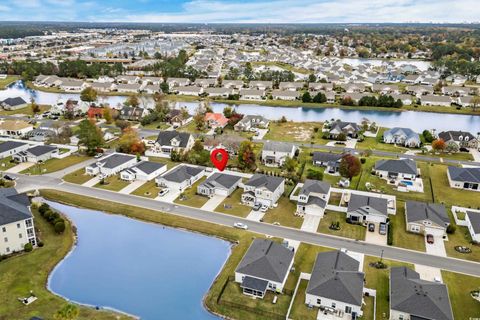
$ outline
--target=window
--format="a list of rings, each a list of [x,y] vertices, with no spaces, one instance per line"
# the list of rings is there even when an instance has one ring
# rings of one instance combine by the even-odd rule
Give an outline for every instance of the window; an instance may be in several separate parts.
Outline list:
[[[5,232],[6,232],[6,227],[2,227],[2,231]]]
[[[353,309],[349,306],[346,306],[345,309],[345,313],[350,314],[351,314],[352,310]]]
[[[5,244],[6,243],[8,242],[8,238],[6,236],[4,239]]]
[[[17,223],[17,227],[19,230],[20,226],[20,223]]]
[[[19,233],[19,238],[22,239],[22,237],[23,237],[21,233]]]
[[[321,305],[321,299],[318,298],[317,300],[317,304],[320,305]]]
[[[331,307],[334,308],[336,307],[336,303],[332,302]]]
[[[10,252],[10,248],[8,247],[6,247],[6,252],[9,253]]]

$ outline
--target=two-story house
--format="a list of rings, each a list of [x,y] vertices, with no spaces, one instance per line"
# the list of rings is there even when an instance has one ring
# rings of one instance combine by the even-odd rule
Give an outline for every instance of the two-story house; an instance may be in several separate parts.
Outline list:
[[[146,154],[154,156],[155,155],[159,156],[170,157],[173,150],[180,153],[190,150],[194,143],[194,137],[189,133],[172,130],[173,131],[160,131],[154,146],[148,150]]]
[[[269,176],[262,174],[254,174],[244,185],[244,192],[241,197],[242,203],[252,206],[256,204],[261,204],[271,208],[275,206],[283,193],[285,188],[285,180],[280,177]]]
[[[313,215],[323,217],[324,211],[328,201],[330,194],[330,184],[326,182],[316,180],[306,179],[302,186],[297,186],[298,194],[294,193],[290,196],[291,200],[297,201],[297,208],[296,213],[300,215]]]
[[[270,166],[278,167],[282,166],[287,158],[294,158],[296,153],[298,149],[294,144],[285,142],[271,141],[265,141],[262,152],[262,161],[265,165]]]

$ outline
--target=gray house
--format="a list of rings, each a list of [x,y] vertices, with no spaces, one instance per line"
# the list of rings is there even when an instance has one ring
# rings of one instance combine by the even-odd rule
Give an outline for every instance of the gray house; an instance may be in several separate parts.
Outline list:
[[[461,189],[476,191],[480,191],[480,167],[465,168],[449,166],[447,171],[447,175],[449,180],[450,187],[454,188]]]
[[[242,289],[244,294],[256,297],[263,298],[267,290],[275,292],[282,292],[294,260],[294,252],[280,244],[267,239],[255,239],[239,264],[235,272],[235,282],[239,283]]]
[[[0,102],[0,105],[3,109],[8,110],[16,110],[24,108],[28,106],[28,103],[21,97],[14,97],[12,98],[8,98]]]
[[[362,224],[371,222],[375,223],[386,222],[388,214],[388,203],[387,199],[356,194],[351,194],[350,198],[348,202],[347,214],[347,218],[354,223],[360,223]]]
[[[329,135],[331,139],[335,139],[339,136],[338,135],[342,133],[346,135],[347,137],[356,138],[361,130],[357,123],[350,122],[336,121],[330,124]]]
[[[166,187],[173,190],[183,191],[184,190],[192,185],[202,177],[204,176],[205,171],[205,167],[200,167],[185,165],[180,165],[160,176],[156,178],[156,184],[162,187]]]
[[[331,174],[335,174],[339,172],[340,163],[342,158],[343,158],[344,154],[340,154],[327,152],[314,152],[313,155],[313,165],[317,166],[326,167],[325,172]]]
[[[306,214],[319,216],[322,217],[330,195],[330,184],[326,182],[315,180],[310,179],[306,179],[304,183],[299,192],[298,196],[292,195],[291,198],[293,200],[297,200],[297,213],[301,215],[306,215]]]
[[[389,180],[404,180],[402,179],[411,180],[415,180],[418,173],[418,170],[415,161],[410,159],[398,159],[400,160],[392,159],[387,160],[383,159],[376,162],[374,168],[376,175],[384,179]]]
[[[443,131],[438,134],[438,137],[443,140],[444,140],[446,144],[453,143],[457,144],[459,147],[470,148],[477,148],[479,144],[477,139],[470,132],[462,131]]]
[[[254,174],[244,185],[244,192],[241,197],[241,202],[251,206],[258,203],[266,206],[271,207],[275,206],[277,202],[283,193],[285,188],[285,182],[284,178],[265,175],[263,174]]]
[[[31,162],[35,163],[44,162],[52,158],[54,154],[58,154],[59,150],[57,146],[43,145],[39,145],[20,152],[14,155],[13,158],[15,161],[22,162]]]
[[[234,175],[216,172],[215,172],[197,187],[197,193],[202,195],[209,196],[217,195],[226,196],[230,196],[235,190],[238,186],[242,180],[242,177]]]
[[[287,158],[294,158],[295,154],[298,149],[294,144],[285,142],[269,141],[265,141],[262,152],[262,161],[265,165],[270,166],[282,166]]]
[[[438,204],[428,203],[416,201],[407,201],[405,207],[405,212],[407,223],[407,231],[424,234],[430,234],[434,236],[443,236],[450,222],[445,206]]]
[[[360,272],[360,262],[342,251],[335,250],[326,252],[318,253],[306,291],[306,304],[310,306],[314,306],[335,312],[340,311],[353,316],[362,316],[363,289],[365,276],[363,272]]]
[[[3,159],[14,155],[15,154],[19,153],[19,152],[27,150],[30,146],[29,144],[21,142],[15,141],[7,141],[0,144],[0,159]]]
[[[447,285],[441,283],[422,280],[418,273],[406,267],[392,267],[390,271],[390,320],[415,319],[454,320],[448,293]]]
[[[384,143],[401,145],[407,147],[421,147],[421,141],[419,135],[415,132],[408,128],[404,128],[396,127],[391,129],[384,132],[383,135],[383,141]]]
[[[234,126],[234,130],[239,131],[248,131],[252,129],[253,127],[254,129],[261,128],[267,128],[269,124],[269,120],[262,116],[254,115],[246,115],[238,122]]]

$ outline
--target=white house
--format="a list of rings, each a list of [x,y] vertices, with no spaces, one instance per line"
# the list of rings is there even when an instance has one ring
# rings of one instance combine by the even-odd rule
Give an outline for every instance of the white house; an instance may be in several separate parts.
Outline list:
[[[141,161],[131,167],[120,172],[120,179],[127,181],[135,181],[133,180],[142,181],[150,181],[154,179],[158,176],[163,173],[167,171],[167,166],[161,163],[149,161]]]
[[[290,197],[290,199],[297,202],[297,208],[296,213],[300,215],[311,215],[323,217],[324,211],[329,199],[330,193],[330,184],[325,182],[316,180],[306,179],[302,186],[297,186],[298,190],[298,194],[294,191]]]
[[[264,90],[248,89],[241,89],[239,93],[241,101],[242,100],[252,100],[259,101],[263,100],[265,96],[265,92]]]
[[[179,86],[174,88],[174,91],[180,95],[186,95],[197,96],[204,92],[202,87],[192,86]]]
[[[177,166],[171,170],[156,178],[156,184],[161,187],[165,187],[174,190],[179,191],[183,191],[187,188],[191,186],[197,181],[205,175],[205,168],[201,167],[186,165],[182,164],[182,165]]]
[[[8,98],[0,102],[0,105],[3,109],[8,110],[16,110],[24,108],[28,106],[28,102],[26,101],[21,97],[15,97],[11,98]]]
[[[298,99],[300,95],[300,93],[296,91],[282,90],[273,90],[271,94],[273,99],[280,100],[288,100],[292,101]]]
[[[244,294],[260,298],[263,298],[267,290],[281,293],[286,282],[290,271],[293,265],[294,257],[294,252],[280,244],[268,239],[257,239],[253,241],[245,255],[238,265],[235,271],[235,282],[239,283],[242,289]]]
[[[30,145],[26,143],[17,141],[5,141],[7,142],[0,143],[0,159],[3,159],[8,157],[13,156],[13,155],[26,150],[30,147]]]
[[[209,87],[204,89],[204,92],[208,94],[208,96],[213,97],[219,97],[226,98],[233,93],[233,90],[229,88],[215,88]]]
[[[282,166],[287,158],[294,158],[296,153],[298,149],[294,144],[285,142],[270,141],[266,141],[264,144],[261,157],[262,157],[262,161],[265,165],[270,166]]]
[[[469,232],[473,241],[477,242],[475,243],[480,243],[480,211],[478,210],[467,210],[466,212],[465,219]]]
[[[358,223],[362,224],[371,223],[385,223],[387,219],[388,213],[388,203],[387,199],[383,198],[376,197],[363,195],[352,193],[348,202],[347,214],[347,218],[353,223]]]
[[[283,193],[285,188],[285,180],[280,177],[269,176],[262,174],[254,174],[244,185],[244,192],[241,197],[241,201],[246,204],[252,206],[258,203],[267,206],[271,208],[276,205],[279,199]]]
[[[33,125],[25,121],[19,120],[0,120],[0,135],[3,136],[7,136],[15,138],[22,137],[26,135],[29,131],[33,130]]]
[[[13,158],[15,161],[22,162],[28,162],[37,163],[44,162],[59,154],[59,150],[57,146],[45,145],[38,145],[25,150],[20,152],[14,155]]]
[[[410,159],[383,159],[377,161],[374,166],[375,174],[381,178],[388,181],[391,180],[415,180],[418,174],[418,170],[415,161]]]
[[[36,238],[33,220],[33,216],[30,210],[30,200],[26,194],[18,194],[14,188],[0,188],[0,255],[7,255],[16,252],[23,251],[25,244],[30,243],[34,246],[36,245]]]
[[[416,201],[407,201],[405,207],[405,211],[407,226],[406,224],[407,231],[426,235],[429,234],[436,236],[442,237],[446,234],[446,229],[450,223],[450,221],[444,205],[438,204],[428,203]]]
[[[339,311],[345,314],[348,314],[355,318],[362,316],[363,292],[365,275],[360,270],[360,261],[342,251],[336,250],[334,251],[321,252],[317,256],[306,291],[305,302],[308,306],[313,306],[328,310],[333,313]]]
[[[86,167],[85,170],[86,174],[91,175],[101,175],[106,177],[114,175],[120,172],[125,169],[129,168],[133,166],[137,163],[137,158],[133,155],[124,154],[120,153],[114,153],[98,160],[98,161]]]
[[[198,185],[197,189],[197,193],[201,195],[210,196],[216,195],[225,196],[230,196],[235,190],[239,185],[242,180],[242,177],[235,175],[227,174],[223,173],[215,172],[206,179],[205,181]]]
[[[421,103],[422,105],[433,106],[444,106],[448,107],[451,106],[452,101],[451,97],[447,96],[443,96],[433,95],[428,94],[421,97]]]
[[[172,151],[181,152],[189,151],[194,144],[194,140],[193,135],[185,132],[178,132],[173,130],[171,131],[160,131],[154,146],[151,149],[147,150],[147,155],[157,155],[166,157],[170,157]]]
[[[383,143],[402,145],[408,147],[421,147],[421,141],[419,135],[409,128],[404,128],[396,127],[391,129],[387,130],[383,133]]]
[[[448,179],[449,181],[450,187],[460,189],[475,191],[480,191],[480,167],[474,167],[468,168],[449,166],[447,172]]]
[[[237,131],[248,131],[253,128],[267,128],[269,125],[269,120],[262,116],[256,115],[246,115],[238,122],[234,125],[234,130]]]

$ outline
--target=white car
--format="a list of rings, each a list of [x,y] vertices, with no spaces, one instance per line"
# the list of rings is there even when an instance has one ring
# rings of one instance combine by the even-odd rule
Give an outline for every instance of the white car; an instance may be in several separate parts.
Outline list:
[[[266,211],[270,208],[268,206],[264,205],[260,208],[261,213],[262,212],[268,212]]]
[[[234,222],[234,226],[235,228],[247,230],[248,228],[249,227],[245,224],[240,222],[236,222],[235,224]]]
[[[103,155],[103,153],[98,153],[93,157],[96,159],[101,158]]]
[[[162,197],[162,196],[166,195],[169,191],[169,189],[167,188],[163,189],[158,193],[158,196]]]

